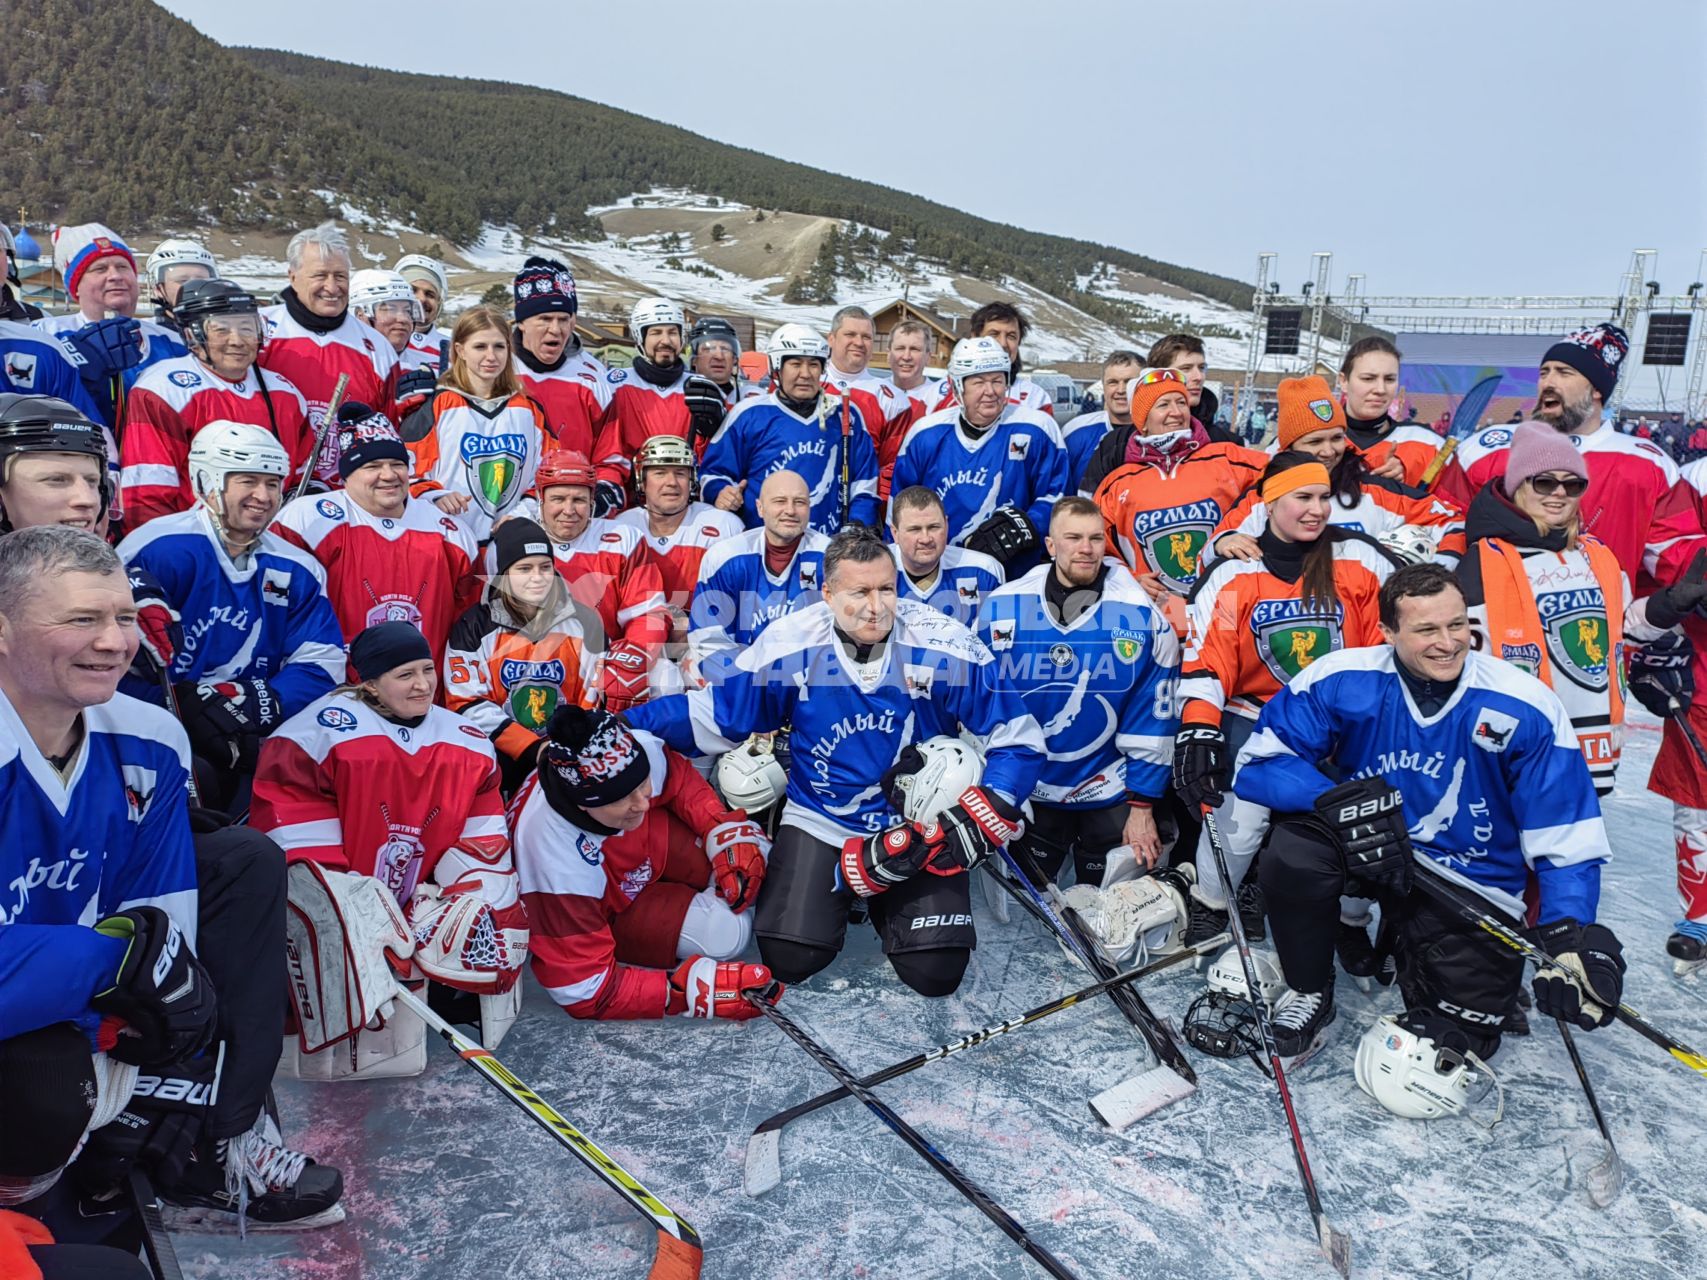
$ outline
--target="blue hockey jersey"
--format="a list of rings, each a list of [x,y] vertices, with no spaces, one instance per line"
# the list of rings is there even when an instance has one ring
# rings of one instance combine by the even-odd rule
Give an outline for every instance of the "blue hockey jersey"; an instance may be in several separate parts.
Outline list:
[[[199,504],[189,511],[156,518],[124,538],[117,549],[121,559],[152,574],[181,618],[183,638],[170,670],[172,682],[254,678],[264,679],[289,717],[335,687],[345,677],[346,661],[340,628],[324,588],[325,571],[310,555],[268,531],[239,566],[233,563],[216,532],[206,506]],[[139,698],[156,692],[136,689]]]
[[[698,585],[691,604],[688,642],[690,655],[697,660],[715,651],[747,647],[768,624],[797,608],[821,601],[822,558],[829,539],[812,529],[801,536],[794,557],[780,575],[773,576],[766,568],[763,527],[737,537],[720,539],[701,560]]]
[[[1061,428],[1063,444],[1068,456],[1068,473],[1069,491],[1077,491],[1093,453],[1111,427],[1106,410],[1098,410],[1093,412],[1080,414],[1065,423]]]
[[[771,395],[741,401],[731,410],[707,446],[700,468],[703,500],[711,504],[726,487],[745,479],[743,518],[750,529],[761,524],[757,505],[762,483],[773,472],[788,469],[805,481],[811,500],[810,528],[831,536],[842,526],[842,404],[820,395],[823,418],[803,418]],[[849,521],[876,526],[881,516],[877,492],[878,463],[872,437],[855,409],[848,434],[849,492]]]
[[[181,726],[163,710],[121,695],[83,712],[85,735],[66,781],[43,756],[4,694],[0,692],[0,887],[0,1040],[61,1021],[74,1021],[92,1034],[99,1018],[87,1007],[93,995],[113,982],[127,944],[94,932],[93,924],[130,906],[153,905],[166,911],[194,945],[197,916],[197,881],[187,809],[188,740]]]
[[[751,647],[714,667],[706,688],[647,702],[624,714],[630,724],[662,737],[672,748],[690,756],[728,751],[750,734],[790,726],[791,762],[783,820],[837,846],[850,835],[880,832],[902,821],[882,792],[881,779],[905,746],[965,727],[985,741],[984,784],[1016,804],[1032,794],[1042,762],[1042,733],[1014,690],[999,680],[993,654],[966,629],[952,619],[914,602],[901,601],[888,642],[869,664],[854,663],[836,638],[829,604],[822,602],[774,623]]]
[[[1109,559],[1100,602],[1067,625],[1060,624],[1043,596],[1053,564],[1043,564],[996,591],[979,611],[978,636],[994,654],[1001,683],[1018,688],[1026,708],[1040,726],[1046,742],[1046,759],[1032,798],[1053,805],[1094,809],[1121,802],[1129,791],[1153,800],[1160,796],[1170,776],[1178,714],[1175,698],[1181,650],[1172,627],[1124,565]]]
[[[944,505],[950,541],[960,543],[1003,505],[1012,505],[1027,514],[1040,532],[1047,529],[1052,504],[1069,491],[1067,455],[1056,424],[1045,414],[1009,404],[1002,416],[974,443],[961,428],[958,406],[928,415],[909,429],[896,460],[889,491],[897,494],[911,485],[923,485],[939,495]]]
[[[82,356],[51,335],[30,325],[0,319],[0,370],[4,371],[0,389],[26,394],[52,396],[69,402],[93,421],[107,423],[107,418],[81,381]]]
[[[897,590],[900,599],[915,601],[948,615],[969,628],[975,627],[981,603],[1006,580],[1002,565],[992,557],[960,547],[951,545],[946,547],[934,578],[927,584],[915,583],[902,567],[899,549],[892,547],[897,567]]]
[[[1331,756],[1345,779],[1380,776],[1401,790],[1415,851],[1464,878],[1519,919],[1528,872],[1534,869],[1540,888],[1540,923],[1569,916],[1586,923],[1596,919],[1600,874],[1609,846],[1595,791],[1571,724],[1555,694],[1537,679],[1505,662],[1471,652],[1451,700],[1431,718],[1423,719],[1395,669],[1393,649],[1384,645],[1333,652],[1309,665],[1264,706],[1252,736],[1238,756],[1233,788],[1240,797],[1279,812],[1307,811],[1334,784],[1314,766]]]

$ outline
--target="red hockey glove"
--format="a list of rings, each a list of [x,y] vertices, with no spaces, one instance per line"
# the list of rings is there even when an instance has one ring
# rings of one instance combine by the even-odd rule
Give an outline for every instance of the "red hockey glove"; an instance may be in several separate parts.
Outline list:
[[[139,651],[152,665],[150,676],[169,669],[182,642],[181,617],[166,598],[158,581],[139,568],[131,567],[128,571],[129,583],[137,609],[137,621],[140,642]]]
[[[646,699],[648,677],[651,660],[645,649],[633,642],[620,641],[610,647],[604,656],[603,689],[606,710],[615,715]]]
[[[766,871],[770,842],[758,824],[748,819],[743,810],[736,810],[709,832],[705,839],[705,851],[711,862],[717,893],[738,916],[755,902]]]
[[[922,831],[914,824],[904,823],[877,835],[862,837],[851,837],[844,842],[840,862],[843,879],[857,896],[870,897],[884,892],[926,870],[935,852]]]
[[[943,814],[938,822],[925,825],[922,833],[930,849],[929,866],[934,873],[945,875],[974,867],[1018,835],[1024,828],[1022,812],[983,787],[973,786],[962,793],[954,807]]]
[[[720,1017],[742,1022],[761,1015],[744,997],[743,992],[756,991],[772,1002],[779,999],[785,988],[773,978],[768,966],[734,961],[720,962],[697,955],[684,961],[670,975],[666,1015],[701,1018]]]

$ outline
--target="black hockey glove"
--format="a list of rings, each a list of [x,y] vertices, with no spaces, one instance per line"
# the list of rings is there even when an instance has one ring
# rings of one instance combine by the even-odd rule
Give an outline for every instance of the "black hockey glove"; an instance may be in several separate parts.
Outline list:
[[[1037,531],[1027,515],[1011,504],[999,507],[994,514],[965,538],[963,545],[969,550],[988,555],[1007,566],[1032,553],[1041,544]]]
[[[430,368],[419,368],[399,372],[396,383],[395,397],[398,404],[407,410],[434,393],[437,387],[437,375]]]
[[[122,1186],[130,1168],[139,1163],[159,1185],[170,1186],[180,1183],[189,1164],[194,1145],[206,1126],[203,1115],[181,1110],[161,1111],[141,1105],[134,1105],[91,1134],[85,1148],[70,1169],[78,1187],[91,1197],[104,1198]]]
[[[713,380],[697,374],[689,374],[684,381],[683,394],[690,413],[693,434],[698,439],[709,440],[722,424],[728,408],[722,389]]]
[[[1626,965],[1618,938],[1601,924],[1582,925],[1569,916],[1531,931],[1531,939],[1554,958],[1552,963],[1537,969],[1532,985],[1537,1010],[1547,1016],[1567,1020],[1588,1031],[1610,1023],[1621,1000]]]
[[[252,769],[262,739],[285,719],[280,702],[263,679],[251,678],[207,683],[183,682],[176,686],[180,713],[195,752],[220,767]]]
[[[104,918],[94,926],[96,932],[125,941],[128,946],[112,984],[92,997],[91,1006],[96,1012],[122,1020],[131,1034],[120,1034],[111,1052],[117,1061],[140,1065],[161,1065],[188,1059],[207,1045],[215,1029],[215,993],[207,975],[181,931],[162,909],[145,905]]]
[[[1316,816],[1325,824],[1345,859],[1347,876],[1375,889],[1389,890],[1401,896],[1409,892],[1413,879],[1412,850],[1404,814],[1402,793],[1382,779],[1372,777],[1341,784],[1320,796],[1315,805]]]
[[[1226,736],[1218,726],[1195,724],[1182,726],[1175,739],[1173,769],[1173,784],[1176,793],[1194,814],[1201,806],[1218,807],[1223,803],[1225,790],[1229,782]]]
[[[1707,548],[1697,552],[1684,575],[1676,583],[1657,592],[1647,598],[1645,605],[1646,618],[1652,626],[1670,630],[1692,613],[1700,613],[1707,604]]]
[[[1693,674],[1694,650],[1689,638],[1681,632],[1666,632],[1647,644],[1627,649],[1629,691],[1650,712],[1663,718],[1687,712],[1692,704],[1694,688]],[[1649,617],[1654,613],[1650,598]]]
[[[926,867],[937,874],[946,875],[972,868],[1020,834],[1024,827],[1022,812],[985,787],[974,786],[963,792],[955,805],[942,815],[938,821],[924,826],[922,831],[931,851]]]
[[[626,504],[626,496],[622,487],[608,480],[598,480],[596,484],[593,497],[593,513],[596,518],[607,518],[621,512]]]
[[[140,364],[142,357],[142,338],[140,324],[135,318],[114,316],[88,324],[61,337],[83,358],[84,366],[79,371],[84,381],[102,382]]]

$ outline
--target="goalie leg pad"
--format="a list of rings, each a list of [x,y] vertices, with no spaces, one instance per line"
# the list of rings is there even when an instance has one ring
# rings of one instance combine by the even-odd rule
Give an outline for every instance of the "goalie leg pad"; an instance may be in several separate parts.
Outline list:
[[[405,963],[415,950],[402,914],[390,892],[373,877],[332,871],[312,862],[298,861],[289,867],[286,924],[287,971],[302,1052],[311,1056],[348,1039],[379,1015],[394,996],[397,980],[388,958]]]
[[[295,1079],[325,1082],[420,1076],[427,1066],[427,1027],[411,1010],[394,1007],[378,1026],[364,1029],[334,1045],[312,1054],[304,1052],[297,1038],[286,1037],[278,1069],[279,1074]]]

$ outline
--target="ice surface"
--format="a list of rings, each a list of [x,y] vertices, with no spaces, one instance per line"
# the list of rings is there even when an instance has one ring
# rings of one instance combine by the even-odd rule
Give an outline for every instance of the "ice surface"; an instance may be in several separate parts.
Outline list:
[[[1593,1208],[1581,1181],[1600,1154],[1598,1135],[1556,1032],[1539,1020],[1530,1039],[1509,1040],[1493,1063],[1507,1088],[1506,1119],[1490,1134],[1465,1121],[1413,1122],[1390,1117],[1355,1088],[1350,1063],[1358,1034],[1380,1012],[1397,1010],[1395,993],[1343,984],[1330,1043],[1293,1082],[1328,1217],[1355,1238],[1353,1275],[1371,1280],[1419,1277],[1682,1280],[1707,1274],[1707,1172],[1701,1160],[1707,1083],[1620,1025],[1577,1037],[1626,1167],[1626,1190],[1606,1211]],[[758,1201],[740,1191],[746,1136],[761,1119],[834,1083],[767,1023],[574,1023],[530,983],[525,1010],[499,1056],[697,1228],[706,1242],[705,1276],[723,1280],[985,1280],[1043,1273],[859,1104],[845,1101],[789,1126],[782,1135],[783,1184]],[[1097,1127],[1085,1103],[1098,1090],[1150,1064],[1136,1034],[1105,1001],[1066,1012],[915,1073],[878,1092],[1086,1280],[1324,1277],[1275,1095],[1253,1065],[1194,1055],[1199,1092],[1116,1136]],[[280,1099],[292,1144],[344,1169],[348,1222],[300,1237],[179,1237],[186,1274],[194,1277],[568,1280],[645,1275],[654,1235],[627,1207],[435,1040],[427,1073],[416,1080],[340,1086],[281,1083]],[[978,903],[981,943],[960,993],[934,1002],[912,995],[890,975],[868,930],[856,927],[838,964],[784,999],[791,1015],[857,1070],[867,1071],[1023,1010],[1085,982],[1028,915],[996,927]],[[1632,726],[1618,793],[1606,807],[1617,857],[1606,871],[1603,915],[1626,944],[1629,1004],[1697,1049],[1707,1043],[1707,984],[1673,978],[1662,945],[1677,911],[1668,805],[1643,789],[1659,735],[1645,716]],[[1176,1022],[1201,982],[1185,965],[1143,985],[1154,1007]]]

